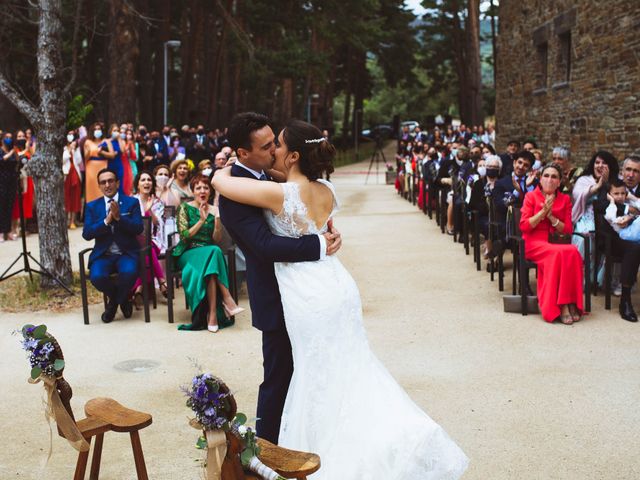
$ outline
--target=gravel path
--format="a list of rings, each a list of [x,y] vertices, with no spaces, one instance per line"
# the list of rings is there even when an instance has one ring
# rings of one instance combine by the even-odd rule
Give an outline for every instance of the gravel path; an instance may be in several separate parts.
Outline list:
[[[477,272],[470,258],[417,209],[395,195],[392,186],[385,186],[381,168],[378,184],[373,173],[364,186],[368,161],[342,168],[332,176],[343,206],[335,222],[343,236],[344,245],[339,256],[357,281],[363,298],[365,322],[372,348],[413,399],[455,439],[472,460],[465,479],[640,479],[637,434],[640,429],[640,328],[603,309],[601,296],[594,303],[594,313],[576,326],[548,325],[538,315],[503,314],[501,297],[485,272]],[[250,313],[239,315],[236,326],[214,335],[203,332],[180,332],[166,322],[166,309],[161,303],[147,325],[139,313],[127,322],[119,316],[112,324],[101,324],[99,305],[91,309],[92,325],[84,327],[80,311],[64,313],[0,314],[0,372],[7,388],[0,394],[2,437],[0,441],[0,479],[64,479],[72,476],[76,455],[69,445],[55,435],[51,460],[44,466],[49,445],[49,430],[42,414],[42,387],[27,384],[28,366],[12,330],[26,323],[46,322],[63,347],[67,363],[65,376],[74,388],[73,409],[81,417],[83,403],[94,396],[111,396],[129,407],[151,412],[155,422],[141,434],[149,474],[152,479],[198,479],[200,474],[194,460],[201,456],[194,446],[198,433],[186,424],[189,414],[178,386],[189,381],[194,371],[190,358],[221,377],[233,388],[240,410],[253,415],[261,372],[260,334],[250,326]],[[134,479],[136,474],[127,435],[111,433],[106,435],[100,479]],[[7,264],[17,253],[18,243],[10,242],[0,248],[0,266]],[[145,371],[126,371],[132,360],[150,361],[156,365]],[[86,244],[75,230],[70,239],[73,258]],[[189,321],[181,297],[177,302],[177,321]]]

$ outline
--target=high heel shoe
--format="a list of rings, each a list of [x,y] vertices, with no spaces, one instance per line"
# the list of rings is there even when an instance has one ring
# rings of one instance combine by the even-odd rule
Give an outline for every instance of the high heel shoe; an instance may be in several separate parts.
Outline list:
[[[246,310],[245,309],[245,308],[237,306],[235,308],[231,309],[229,309],[223,302],[223,307],[226,315],[227,317],[231,317],[239,314]]]
[[[214,333],[218,332],[219,328],[220,327],[216,324],[217,325],[208,325],[207,330],[210,332]]]

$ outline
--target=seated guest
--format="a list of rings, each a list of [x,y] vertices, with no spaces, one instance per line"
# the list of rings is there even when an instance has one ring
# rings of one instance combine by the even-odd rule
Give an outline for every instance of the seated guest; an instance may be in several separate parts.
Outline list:
[[[571,202],[569,196],[560,192],[562,173],[560,167],[551,164],[544,167],[541,172],[540,185],[525,197],[521,212],[520,227],[525,244],[525,252],[526,258],[536,263],[538,268],[537,289],[538,302],[542,316],[548,323],[559,319],[564,324],[570,325],[580,320],[583,309],[583,282],[582,259],[577,248],[571,244],[550,243],[550,236],[555,233],[572,234],[571,211]]]
[[[618,179],[618,162],[612,154],[606,151],[598,151],[592,157],[584,172],[575,182],[571,195],[573,201],[572,220],[574,231],[580,233],[586,233],[595,232],[595,222],[594,203],[599,199],[604,202],[607,195],[609,179]],[[582,237],[574,237],[573,241],[582,253],[584,252]]]
[[[155,195],[155,181],[151,173],[147,172],[141,172],[137,176],[134,182],[134,188],[136,193],[133,197],[138,199],[142,217],[151,217],[151,254],[152,260],[153,278],[157,279],[160,286],[161,293],[166,297],[167,289],[164,270],[158,259],[159,255],[165,251],[167,247],[164,229],[164,205]],[[133,287],[134,303],[137,310],[143,307],[142,286],[142,280],[139,276]],[[147,240],[142,235],[139,241],[143,246]],[[152,284],[151,288],[155,288]]]
[[[95,240],[95,246],[89,257],[90,280],[94,286],[108,297],[107,307],[102,316],[102,321],[108,323],[112,321],[119,305],[125,318],[131,318],[133,307],[129,299],[129,293],[138,275],[138,260],[139,244],[136,236],[143,232],[143,225],[139,203],[136,199],[118,194],[119,182],[114,171],[103,169],[97,175],[97,183],[104,196],[86,204],[83,234],[85,240]],[[118,273],[117,283],[113,284],[110,274]]]
[[[560,166],[563,173],[562,182],[562,192],[570,195],[577,179],[582,175],[582,168],[573,166],[570,155],[570,152],[568,148],[560,147],[555,147],[552,152],[552,162]]]
[[[200,173],[210,178],[213,172],[213,169],[211,160],[207,159],[206,159],[199,162],[197,167],[198,169],[198,173]]]
[[[223,252],[216,244],[221,240],[222,226],[219,216],[214,215],[214,207],[209,204],[211,189],[208,178],[203,175],[196,175],[190,182],[195,195],[194,200],[182,203],[178,210],[178,229],[181,239],[173,253],[182,272],[182,280],[188,305],[192,313],[192,324],[177,327],[184,330],[200,330],[205,328],[214,333],[233,323],[227,318],[240,313],[245,310],[237,305],[229,291],[228,271]]]
[[[631,301],[631,289],[635,283],[640,265],[640,244],[621,239],[606,221],[603,225],[603,233],[611,235],[612,241],[612,254],[621,258],[621,265],[620,282],[622,287],[619,310],[622,319],[632,322],[637,322],[638,320]],[[623,180],[628,192],[627,202],[631,205],[636,206],[636,199],[631,192],[638,192],[638,185],[640,181],[640,157],[631,156],[626,159],[623,165]],[[596,215],[604,215],[609,202],[610,201],[597,201],[594,206]],[[598,248],[603,247],[598,244]]]
[[[180,205],[180,200],[170,187],[171,183],[171,172],[168,166],[164,165],[158,165],[153,171],[153,175],[156,187],[155,196],[166,206],[172,206],[176,207]]]
[[[213,171],[218,170],[224,168],[227,162],[227,157],[224,152],[220,151],[215,156],[214,160],[215,170]]]
[[[506,239],[506,226],[508,209],[512,206],[521,207],[527,193],[534,190],[537,184],[536,173],[529,170],[535,161],[533,154],[527,151],[521,151],[515,155],[515,160],[513,164],[513,172],[505,176],[497,181],[493,190],[492,200],[494,205],[496,216],[496,221],[499,225],[498,239]]]
[[[626,203],[628,194],[626,187],[623,181],[615,177],[609,184],[609,190],[607,197],[609,204],[605,213],[605,218],[611,227],[622,239],[637,243],[640,243],[640,223],[638,220],[638,210]]]
[[[489,239],[488,229],[489,221],[489,206],[495,185],[498,179],[502,165],[500,157],[496,155],[488,156],[484,161],[484,167],[478,167],[485,170],[479,172],[486,174],[480,176],[480,180],[473,183],[469,204],[470,209],[478,212],[478,219],[480,231],[486,240],[483,250],[483,256],[486,258],[492,254],[492,243]]]
[[[169,186],[176,197],[182,202],[193,199],[193,193],[191,190],[189,182],[189,169],[187,160],[183,159],[173,161],[170,168],[172,173],[172,178]]]
[[[520,148],[520,143],[516,140],[512,140],[508,142],[506,152],[500,155],[501,160],[503,165],[503,170],[502,175],[506,176],[512,173],[514,168],[514,164],[516,157],[516,155]]]

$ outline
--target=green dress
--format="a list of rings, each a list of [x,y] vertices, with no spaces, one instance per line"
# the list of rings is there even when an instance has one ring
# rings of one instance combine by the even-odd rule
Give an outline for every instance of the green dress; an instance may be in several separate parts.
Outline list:
[[[177,217],[178,231],[180,235],[180,241],[174,250],[173,254],[182,273],[182,281],[188,306],[192,312],[192,323],[178,326],[179,330],[201,330],[207,328],[208,303],[206,290],[208,281],[214,276],[227,288],[229,284],[228,279],[227,267],[223,253],[219,246],[215,245],[212,238],[215,225],[215,216],[210,214],[198,232],[192,237],[188,237],[188,232],[200,219],[199,209],[183,202],[178,208]],[[220,293],[218,289],[217,302],[217,314],[218,324],[220,328],[232,325],[234,321],[226,318],[222,304]]]

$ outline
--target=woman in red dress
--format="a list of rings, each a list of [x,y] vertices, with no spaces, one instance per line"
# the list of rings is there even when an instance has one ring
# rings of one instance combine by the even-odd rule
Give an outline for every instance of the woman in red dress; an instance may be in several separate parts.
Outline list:
[[[23,191],[22,202],[25,220],[33,218],[33,208],[35,193],[33,180],[31,176],[26,176],[20,178],[21,186]],[[27,143],[26,134],[20,130],[16,132],[16,139],[14,145],[15,150],[19,157],[23,158],[29,161],[32,155],[32,149]],[[16,194],[16,199],[13,206],[12,215],[12,231],[11,238],[17,238],[19,225],[20,213],[18,199],[20,195]]]
[[[569,325],[580,320],[583,309],[583,281],[582,258],[575,245],[550,243],[549,234],[556,232],[566,234],[572,234],[571,212],[572,208],[570,197],[559,190],[562,174],[559,166],[551,163],[541,170],[540,186],[526,195],[521,211],[520,227],[525,244],[525,252],[526,258],[536,263],[538,268],[537,291],[539,307],[545,321],[552,322],[558,319]]]

